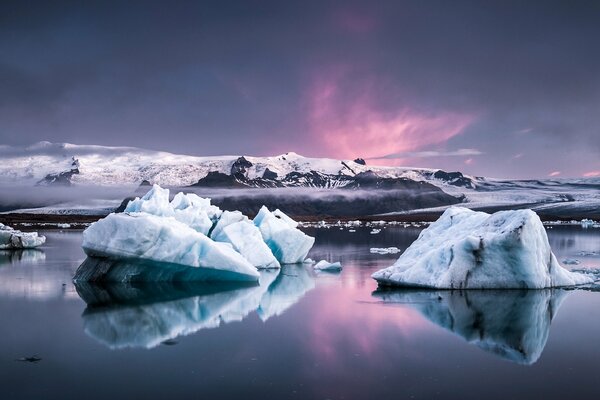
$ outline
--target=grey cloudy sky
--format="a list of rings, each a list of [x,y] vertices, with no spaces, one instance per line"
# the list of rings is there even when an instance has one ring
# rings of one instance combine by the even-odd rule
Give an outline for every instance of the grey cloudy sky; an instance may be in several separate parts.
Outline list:
[[[271,155],[293,150],[304,155],[346,158],[362,157],[373,163],[438,167],[497,177],[600,176],[600,2],[594,1],[194,1],[4,1],[0,3],[0,144],[25,145],[42,140],[83,144],[126,145],[198,155],[234,154]]]

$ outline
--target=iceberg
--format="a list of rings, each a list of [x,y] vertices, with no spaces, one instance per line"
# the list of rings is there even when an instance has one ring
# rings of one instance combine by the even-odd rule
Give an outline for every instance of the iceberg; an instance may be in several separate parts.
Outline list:
[[[38,232],[22,232],[0,223],[0,249],[6,250],[7,249],[29,249],[38,247],[44,244],[46,240],[45,236],[38,235]]]
[[[278,209],[271,213],[264,205],[259,211],[253,221],[259,229],[263,239],[279,262],[285,264],[302,263],[305,259],[309,251],[313,246],[315,239],[305,234],[297,228],[298,224]]]
[[[156,185],[142,197],[137,197],[128,203],[123,213],[113,213],[84,230],[82,247],[88,256],[107,259],[103,263],[84,262],[78,270],[74,279],[81,281],[114,281],[217,280],[257,281],[259,277],[258,269],[281,268],[280,263],[294,263],[303,261],[314,242],[314,238],[308,236],[296,228],[298,224],[278,209],[272,213],[264,207],[253,222],[239,211],[223,211],[211,204],[210,200],[191,194],[177,193],[170,202],[169,190]],[[124,267],[114,261],[135,261]]]
[[[207,236],[215,221],[220,217],[222,212],[219,208],[210,204],[210,199],[205,199],[193,194],[185,194],[181,192],[176,195],[170,203],[169,196],[170,191],[155,184],[152,189],[145,194],[142,198],[136,198],[129,202],[124,211],[127,213],[144,213],[162,217],[171,217],[187,225],[191,228]]]
[[[76,274],[74,280],[106,280],[117,281],[140,280],[186,280],[190,279],[213,280],[257,281],[259,276],[258,270],[229,244],[217,242],[172,217],[163,217],[140,212],[128,214],[111,214],[84,230],[82,247],[88,256],[112,259],[139,260],[149,262],[152,266],[153,270],[147,274],[140,273],[140,267],[134,271],[111,268],[107,270],[90,268],[84,262]],[[184,267],[194,267],[195,272]],[[112,273],[107,275],[111,269]]]
[[[392,266],[375,272],[372,276],[380,285],[448,289],[536,289],[586,284],[593,282],[593,278],[584,274],[571,272],[561,267],[551,250],[545,229],[536,213],[530,210],[502,211],[492,214],[477,212],[462,207],[450,207],[438,220],[422,231],[420,235]]]
[[[211,238],[218,242],[223,242],[231,244],[233,248],[243,256],[254,266],[261,269],[276,268],[280,268],[280,264],[263,240],[259,229],[245,216],[238,211],[233,212],[225,211],[217,223],[211,234]]]
[[[337,272],[342,270],[342,266],[340,262],[337,262],[331,263],[325,260],[322,260],[315,264],[313,268],[316,270],[326,271],[333,272]]]
[[[551,323],[562,301],[567,295],[567,291],[558,289],[547,289],[543,290],[478,290],[458,291],[404,290],[377,290],[373,295],[386,303],[407,305],[417,310],[425,317],[437,325],[463,338],[468,342],[498,357],[517,363],[527,365],[535,363],[541,355],[548,339]]]

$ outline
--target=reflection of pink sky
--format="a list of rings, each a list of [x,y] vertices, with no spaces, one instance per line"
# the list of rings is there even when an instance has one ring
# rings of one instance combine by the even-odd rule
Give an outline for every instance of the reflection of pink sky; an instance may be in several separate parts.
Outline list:
[[[406,353],[411,351],[410,346],[403,346],[427,328],[428,322],[421,316],[419,312],[409,307],[382,304],[369,293],[377,287],[375,283],[369,282],[369,288],[350,278],[341,281],[342,290],[333,290],[318,291],[311,296],[311,301],[315,303],[314,312],[308,315],[306,323],[310,334],[306,348],[312,349],[320,364],[324,364],[331,368],[341,367],[348,355],[347,350],[350,348],[364,360],[369,360],[380,363],[382,355],[377,352],[382,349],[383,333],[391,331],[397,345]],[[334,292],[336,297],[331,298]]]
[[[378,109],[375,104],[376,95],[372,84],[365,82],[359,95],[351,96],[343,92],[340,83],[343,73],[336,71],[315,80],[308,93],[308,121],[314,143],[322,147],[324,154],[334,154],[339,158],[353,158],[359,156],[366,159],[373,158],[388,154],[415,151],[430,146],[443,144],[451,138],[459,134],[474,120],[474,116],[450,112],[427,113],[417,111],[407,106],[391,111],[383,111]],[[404,160],[378,160],[378,162],[400,163]]]

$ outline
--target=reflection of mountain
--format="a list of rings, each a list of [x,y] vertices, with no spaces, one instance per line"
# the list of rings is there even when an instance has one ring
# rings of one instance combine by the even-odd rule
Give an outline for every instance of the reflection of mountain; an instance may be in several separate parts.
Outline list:
[[[533,364],[538,360],[546,344],[552,319],[567,292],[560,290],[524,290],[492,291],[488,290],[476,291],[406,291],[377,291],[373,294],[385,302],[406,304],[416,309],[432,322],[462,337],[469,342],[499,357],[521,364]]]
[[[281,270],[261,270],[260,284],[251,286],[182,282],[166,283],[96,285],[87,283],[76,283],[77,291],[88,306],[83,315],[85,333],[113,349],[132,347],[152,348],[169,339],[193,333],[206,328],[215,328],[232,321],[240,321],[256,309],[263,321],[272,316],[279,315],[296,302],[309,290],[314,287],[314,282],[306,266],[283,266]]]

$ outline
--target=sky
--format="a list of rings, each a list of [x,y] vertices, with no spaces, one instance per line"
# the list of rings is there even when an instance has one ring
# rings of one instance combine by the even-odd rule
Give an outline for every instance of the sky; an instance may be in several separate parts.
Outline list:
[[[0,144],[20,146],[42,141],[139,147],[195,155],[273,155],[291,151],[307,156],[352,159],[360,156],[372,164],[431,167],[462,171],[470,174],[508,178],[600,176],[600,1],[434,1],[426,0],[404,1],[243,1],[51,1],[3,0],[0,4]]]

